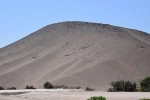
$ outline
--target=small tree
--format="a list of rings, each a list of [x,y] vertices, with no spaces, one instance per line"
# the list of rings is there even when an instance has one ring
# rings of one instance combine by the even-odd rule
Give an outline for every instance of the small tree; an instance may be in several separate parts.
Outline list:
[[[141,91],[146,92],[150,92],[150,77],[147,77],[143,79],[143,81],[142,79],[140,83],[141,87]]]
[[[0,90],[4,90],[4,87],[0,86]]]
[[[45,82],[43,86],[45,89],[49,89],[53,88],[53,85],[49,82]]]
[[[32,86],[28,86],[28,85],[24,88],[27,89],[36,89],[36,88]]]
[[[133,84],[129,81],[125,81],[121,80],[121,81],[112,82],[111,85],[112,88],[110,88],[109,87],[108,92],[113,92],[122,91],[131,92],[136,91],[136,85],[134,82]]]

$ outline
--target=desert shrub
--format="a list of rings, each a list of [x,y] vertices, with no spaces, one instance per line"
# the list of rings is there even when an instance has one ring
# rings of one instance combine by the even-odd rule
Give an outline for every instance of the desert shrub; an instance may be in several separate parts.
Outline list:
[[[150,92],[150,77],[147,77],[143,79],[144,80],[141,80],[140,84],[142,93],[143,92]]]
[[[10,87],[8,88],[6,89],[8,90],[16,90],[16,87]]]
[[[28,85],[24,88],[27,89],[36,89],[36,88],[32,86],[28,86]]]
[[[102,96],[94,96],[92,97],[91,97],[88,99],[86,100],[106,100],[106,98]]]
[[[82,87],[78,86],[74,86],[70,87],[66,86],[63,88],[70,89],[80,89]]]
[[[73,87],[75,86],[70,87],[63,85],[54,85],[53,88],[57,88],[70,89],[81,89],[81,87],[79,86]]]
[[[0,86],[0,90],[4,90],[4,87]]]
[[[64,88],[66,86],[62,85],[54,85],[53,88]]]
[[[125,81],[121,80],[121,81],[112,82],[111,85],[112,88],[110,88],[109,87],[108,92],[115,92],[122,91],[131,92],[136,91],[136,83],[132,83],[129,81]]]
[[[91,91],[96,90],[88,87],[87,86],[85,90],[87,91]]]
[[[150,100],[150,98],[142,98],[144,99],[139,99],[142,100]]]
[[[43,86],[45,89],[52,89],[53,87],[53,85],[49,82],[45,82]]]
[[[79,86],[75,87],[75,89],[82,89],[80,88],[82,87]]]

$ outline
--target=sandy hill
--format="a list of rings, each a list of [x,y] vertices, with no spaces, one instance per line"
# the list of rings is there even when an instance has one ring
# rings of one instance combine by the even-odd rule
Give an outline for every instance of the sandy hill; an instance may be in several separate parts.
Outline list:
[[[150,35],[144,32],[139,31],[105,24],[92,23],[86,22],[63,22],[59,23],[56,23],[45,27],[16,42],[10,45],[0,49],[0,85],[5,87],[14,86],[18,88],[23,88],[27,85],[32,85],[38,88],[42,88],[44,82],[49,81],[53,83],[53,84],[73,86],[89,87],[98,89],[102,90],[106,90],[111,82],[122,79],[137,82],[141,79],[147,76],[150,76]]]

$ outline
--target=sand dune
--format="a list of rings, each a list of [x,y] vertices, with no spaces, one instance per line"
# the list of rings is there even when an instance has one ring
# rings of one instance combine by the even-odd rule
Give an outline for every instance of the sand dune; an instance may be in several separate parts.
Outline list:
[[[83,22],[62,22],[46,26],[41,29],[18,41],[12,44],[0,49],[0,86],[8,87],[13,86],[19,88],[23,88],[27,85],[32,85],[38,88],[42,88],[44,82],[49,81],[54,84],[72,86],[91,87],[100,90],[107,90],[110,82],[123,79],[128,80],[139,83],[139,80],[147,76],[150,76],[150,39],[150,35],[146,33],[139,31],[110,25],[104,24],[93,23]]]

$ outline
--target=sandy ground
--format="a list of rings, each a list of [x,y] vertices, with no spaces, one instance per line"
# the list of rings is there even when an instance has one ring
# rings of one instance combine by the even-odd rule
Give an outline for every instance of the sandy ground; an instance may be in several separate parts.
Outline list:
[[[0,91],[0,93],[10,93],[10,95],[7,94],[3,95],[5,94],[0,94],[0,100],[88,100],[86,99],[92,96],[105,96],[107,100],[138,100],[142,98],[150,98],[150,93],[138,92],[98,92],[100,91],[92,92],[87,92],[80,90],[66,90],[58,89],[56,90],[19,90],[13,91],[15,90],[11,91],[10,90],[8,91]],[[13,93],[17,93],[19,94],[11,95],[12,91]]]

